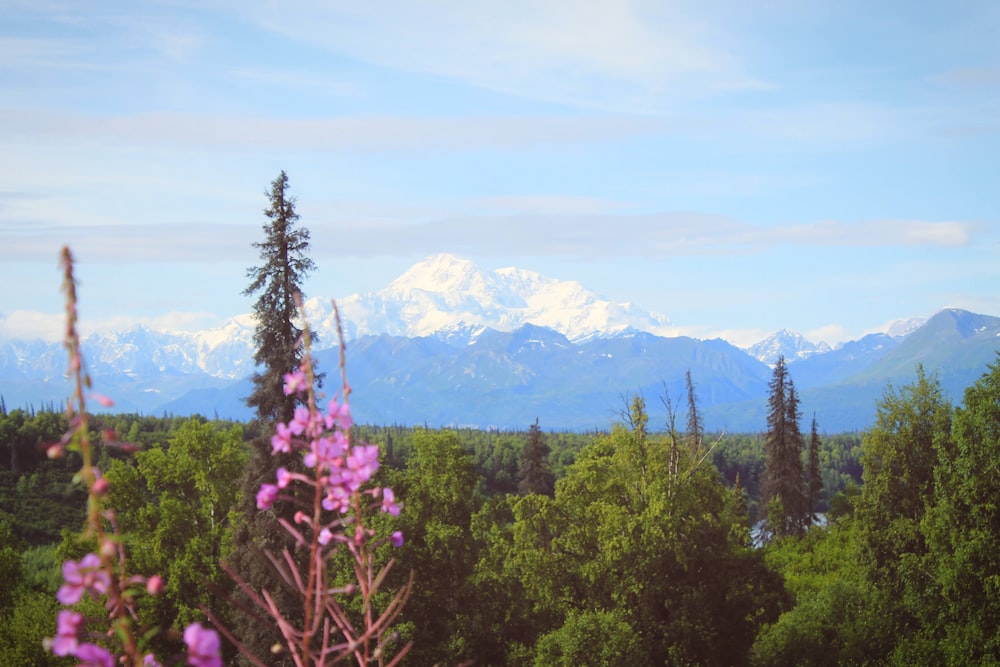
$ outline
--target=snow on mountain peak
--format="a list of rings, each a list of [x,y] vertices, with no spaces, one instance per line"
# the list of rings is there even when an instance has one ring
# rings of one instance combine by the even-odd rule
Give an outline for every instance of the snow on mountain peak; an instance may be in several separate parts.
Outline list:
[[[430,292],[482,292],[490,290],[489,277],[471,261],[446,253],[431,256],[415,264],[390,284],[388,290],[401,291],[418,289]]]
[[[898,319],[890,322],[882,329],[875,333],[885,333],[893,338],[905,337],[922,326],[927,322],[928,318],[922,317],[914,317],[916,318]]]
[[[630,327],[652,331],[663,330],[670,322],[665,316],[644,311],[629,304],[616,304],[586,289],[578,282],[552,279],[532,271],[510,267],[485,272],[471,261],[449,254],[433,255],[416,264],[384,289],[377,292],[350,296],[339,302],[348,337],[384,333],[407,336],[426,336],[460,324],[510,331],[528,323],[553,329],[574,340],[620,331]]]
[[[786,328],[778,331],[746,349],[750,355],[767,364],[773,366],[782,355],[789,363],[807,358],[812,355],[829,352],[831,348],[826,342],[813,343],[800,334]]]

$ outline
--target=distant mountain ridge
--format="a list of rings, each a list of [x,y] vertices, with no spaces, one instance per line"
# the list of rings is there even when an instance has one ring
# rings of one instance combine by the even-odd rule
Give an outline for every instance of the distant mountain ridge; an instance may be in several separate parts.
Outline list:
[[[1000,349],[1000,318],[948,308],[925,321],[905,321],[888,333],[871,334],[831,349],[784,329],[744,351],[724,341],[670,336],[667,317],[627,304],[615,304],[572,282],[549,279],[532,272],[512,268],[486,272],[453,255],[438,255],[418,264],[380,291],[338,301],[348,338],[347,355],[355,408],[360,421],[428,425],[471,424],[521,429],[538,417],[547,428],[576,429],[607,428],[621,407],[622,396],[640,392],[655,406],[664,392],[676,402],[683,393],[684,371],[691,370],[708,428],[747,431],[763,429],[770,365],[783,354],[802,397],[803,415],[815,412],[822,428],[831,431],[863,429],[871,423],[875,402],[889,382],[898,385],[911,381],[918,362],[937,374],[952,400],[981,375]],[[216,329],[194,333],[168,333],[137,327],[125,332],[90,336],[83,343],[83,353],[100,392],[116,398],[116,410],[148,413],[199,414],[244,419],[251,415],[242,400],[251,392],[253,318],[249,315],[234,318]],[[0,393],[9,407],[61,403],[69,393],[63,345],[38,341],[0,342]],[[321,335],[315,356],[327,371],[337,367],[332,306],[313,298],[305,305],[311,326]]]
[[[824,342],[818,343],[813,343],[800,334],[787,329],[783,329],[747,348],[747,352],[752,356],[769,365],[774,365],[780,357],[784,357],[788,363],[808,358],[816,354],[822,354],[831,351],[830,346]]]

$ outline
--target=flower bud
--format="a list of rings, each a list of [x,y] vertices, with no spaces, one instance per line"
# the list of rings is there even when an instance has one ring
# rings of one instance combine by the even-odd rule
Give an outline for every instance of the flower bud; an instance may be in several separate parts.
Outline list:
[[[111,540],[104,540],[100,546],[100,553],[101,557],[107,560],[113,559],[117,554],[117,545]]]
[[[146,589],[148,594],[155,596],[162,594],[164,587],[164,583],[162,577],[159,575],[153,575],[147,580]]]
[[[110,487],[110,485],[105,478],[101,477],[94,481],[92,489],[94,494],[98,496],[102,496],[106,494]]]

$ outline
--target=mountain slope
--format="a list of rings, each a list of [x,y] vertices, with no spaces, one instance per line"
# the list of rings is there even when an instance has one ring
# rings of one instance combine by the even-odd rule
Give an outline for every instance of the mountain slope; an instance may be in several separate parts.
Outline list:
[[[920,363],[930,372],[937,372],[943,388],[951,395],[960,397],[965,388],[975,382],[983,372],[983,360],[993,361],[1000,347],[1000,318],[956,309],[946,309],[937,313],[906,337],[883,357],[849,379],[855,383],[882,382],[888,381],[898,385],[913,377],[915,364]]]

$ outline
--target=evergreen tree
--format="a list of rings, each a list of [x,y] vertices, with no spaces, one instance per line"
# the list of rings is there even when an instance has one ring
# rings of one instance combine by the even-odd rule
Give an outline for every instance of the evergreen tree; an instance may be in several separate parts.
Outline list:
[[[803,440],[798,424],[799,415],[798,398],[782,355],[776,363],[770,383],[765,451],[766,459],[761,501],[766,513],[766,537],[777,537],[802,533],[805,523],[805,502],[802,457]]]
[[[808,450],[806,473],[807,522],[811,523],[815,522],[819,499],[823,486],[823,480],[820,465],[820,439],[818,433],[818,424],[814,413],[812,420]]]
[[[688,410],[686,428],[688,436],[691,440],[690,446],[693,452],[700,449],[703,437],[703,424],[701,416],[697,406],[697,399],[691,375],[690,368],[685,373],[685,380],[687,395]]]
[[[254,358],[259,370],[253,376],[254,391],[246,400],[249,406],[257,409],[258,417],[268,423],[292,421],[296,402],[296,396],[286,396],[283,390],[284,375],[298,368],[303,357],[299,339],[303,331],[294,324],[297,314],[296,300],[301,298],[301,284],[315,266],[307,255],[310,236],[308,229],[294,227],[299,218],[294,207],[295,201],[288,193],[288,177],[282,170],[267,194],[270,206],[264,211],[269,221],[263,225],[266,240],[252,244],[259,250],[263,265],[249,268],[247,275],[252,281],[243,294],[247,296],[259,295],[254,307],[256,323],[254,342],[257,348]]]
[[[520,460],[518,492],[522,495],[527,495],[531,493],[552,496],[554,492],[555,479],[549,467],[548,460],[550,449],[546,443],[537,420],[530,427],[527,441]]]
[[[254,339],[257,349],[254,359],[259,368],[253,377],[254,390],[247,400],[249,406],[256,408],[261,434],[252,441],[252,452],[241,482],[242,493],[239,514],[242,519],[233,531],[234,548],[231,565],[241,579],[257,591],[267,590],[285,616],[294,622],[301,614],[298,597],[275,570],[263,553],[280,554],[284,548],[294,549],[289,536],[278,520],[294,521],[295,503],[287,502],[263,512],[256,507],[255,498],[262,483],[274,483],[277,467],[301,468],[301,461],[290,454],[272,455],[271,436],[277,422],[287,423],[293,419],[298,397],[284,393],[284,375],[298,368],[302,360],[301,329],[295,325],[303,280],[315,266],[305,254],[309,248],[309,232],[304,228],[296,228],[295,200],[288,194],[288,177],[282,170],[266,194],[270,204],[264,212],[269,221],[263,225],[265,241],[253,244],[260,252],[262,265],[247,270],[251,282],[243,294],[259,294],[254,310],[256,325]],[[244,645],[259,656],[268,655],[269,647],[280,637],[261,632],[261,626],[250,614],[238,614],[235,630]],[[275,659],[274,664],[291,664]]]

